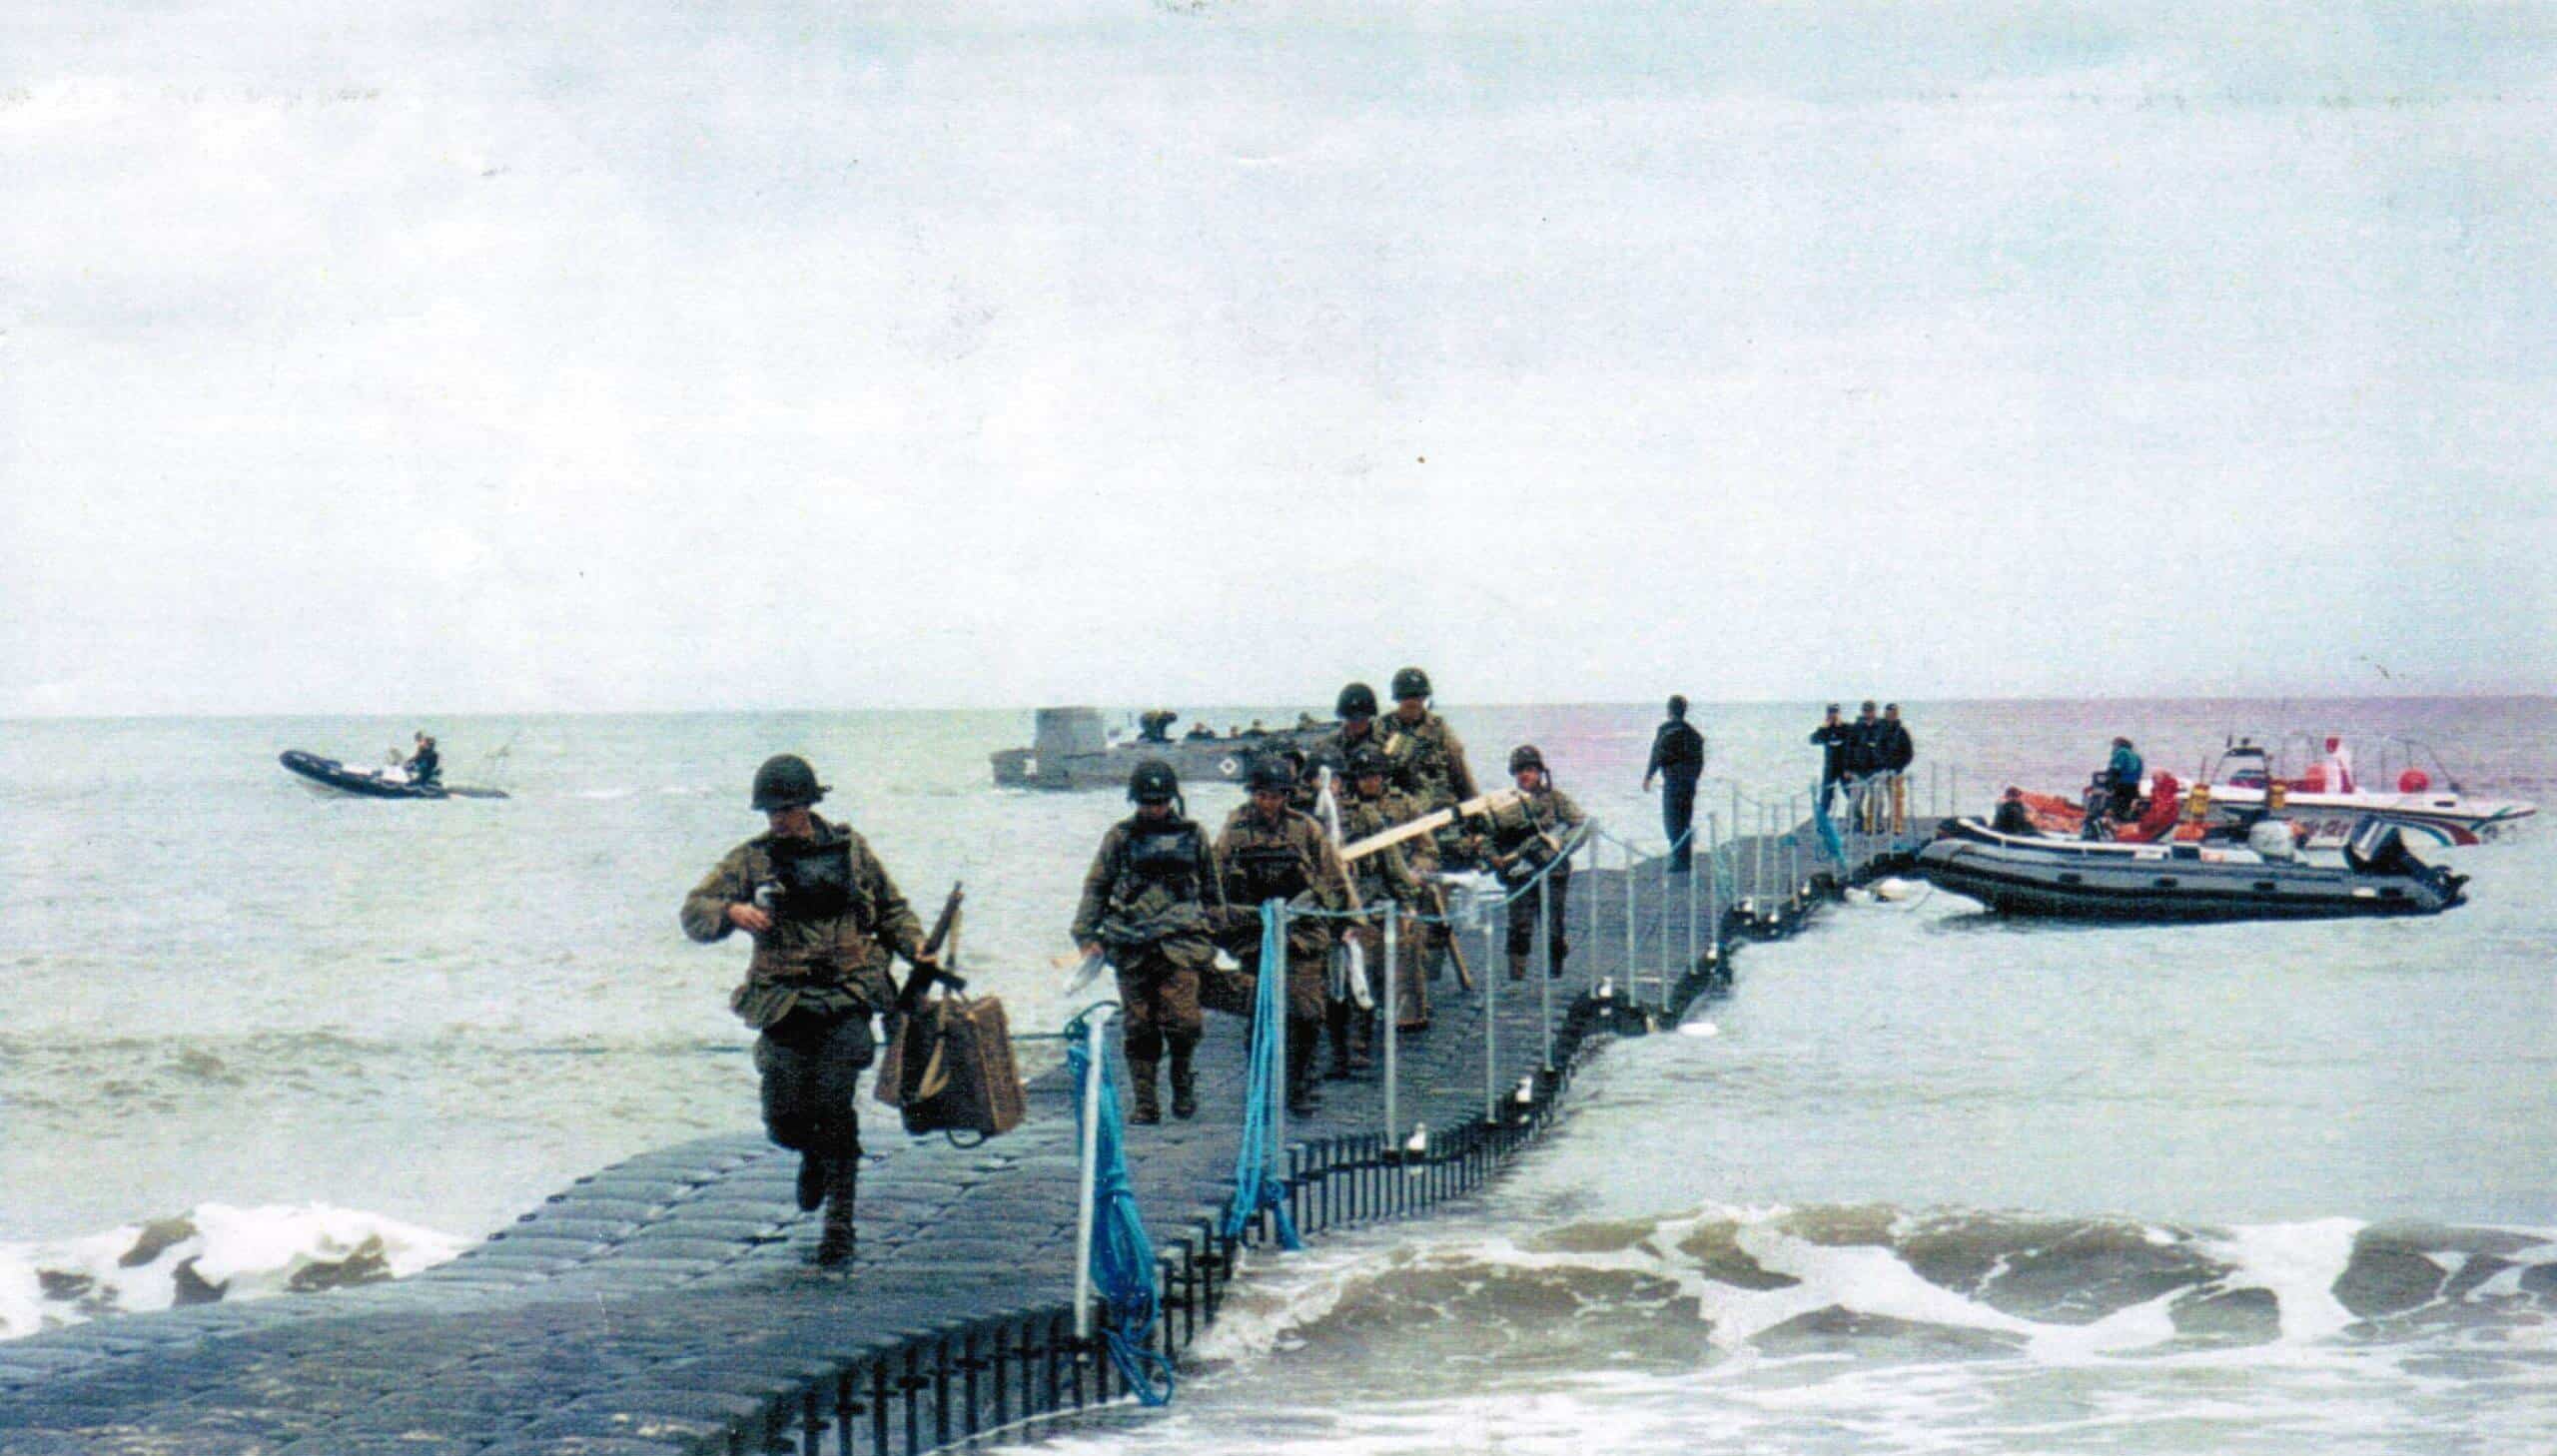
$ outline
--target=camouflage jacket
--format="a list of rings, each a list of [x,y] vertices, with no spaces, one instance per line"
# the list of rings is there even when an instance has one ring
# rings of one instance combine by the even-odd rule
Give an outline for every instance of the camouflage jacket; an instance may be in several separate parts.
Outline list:
[[[1086,878],[1071,934],[1078,947],[1098,941],[1111,949],[1148,944],[1178,936],[1208,934],[1216,927],[1215,911],[1225,907],[1223,888],[1204,828],[1183,817],[1151,822],[1133,815],[1107,831]]]
[[[1482,821],[1493,854],[1513,862],[1501,873],[1504,880],[1521,881],[1554,857],[1561,847],[1569,842],[1571,831],[1587,821],[1584,812],[1563,792],[1549,787],[1519,795],[1514,801],[1492,807]]]
[[[862,837],[845,826],[817,818],[818,837],[812,845],[765,834],[734,849],[684,898],[680,918],[687,936],[704,943],[723,940],[736,929],[726,913],[733,903],[757,904],[759,890],[775,920],[770,930],[754,936],[754,952],[730,1006],[750,1027],[769,1027],[797,1007],[828,1014],[884,1011],[894,1003],[890,953],[911,959],[921,947],[924,932],[916,916]],[[803,890],[791,890],[793,850],[843,846],[848,882],[831,885],[814,876]]]
[[[1294,810],[1282,810],[1277,822],[1265,821],[1249,801],[1234,811],[1220,834],[1213,851],[1226,903],[1237,911],[1249,911],[1270,897],[1328,911],[1349,909],[1346,870],[1318,822]]]
[[[1404,851],[1414,844],[1429,845],[1426,835],[1376,851],[1348,864],[1362,903],[1371,905],[1388,899],[1407,909],[1423,909],[1424,892]],[[1351,794],[1340,800],[1344,841],[1354,841],[1382,832],[1418,815],[1408,798],[1390,789],[1374,801]]]
[[[1407,724],[1391,713],[1377,720],[1376,730],[1383,736],[1381,747],[1393,769],[1393,784],[1411,795],[1427,811],[1447,807],[1477,795],[1460,739],[1442,717],[1428,712],[1417,724]]]

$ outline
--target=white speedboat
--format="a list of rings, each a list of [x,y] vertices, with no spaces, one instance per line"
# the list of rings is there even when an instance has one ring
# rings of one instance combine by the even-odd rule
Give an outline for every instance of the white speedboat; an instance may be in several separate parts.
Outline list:
[[[2536,813],[2536,806],[2525,801],[2485,799],[2467,794],[2430,749],[2412,739],[2383,739],[2362,756],[2340,735],[2299,735],[2308,760],[2297,774],[2284,778],[2272,751],[2244,737],[2228,743],[2204,771],[2210,818],[2216,822],[2245,822],[2259,815],[2276,785],[2281,791],[2281,816],[2304,830],[2309,848],[2335,848],[2344,844],[2361,818],[2376,817],[2439,845],[2473,845],[2513,835]],[[2354,766],[2357,755],[2373,767],[2366,776]]]

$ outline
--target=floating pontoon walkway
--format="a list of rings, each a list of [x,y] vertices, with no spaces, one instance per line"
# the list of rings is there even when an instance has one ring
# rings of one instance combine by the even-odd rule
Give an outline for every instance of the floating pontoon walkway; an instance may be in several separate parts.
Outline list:
[[[459,1258],[409,1279],[334,1292],[114,1317],[0,1344],[0,1452],[7,1456],[691,1456],[695,1453],[918,1453],[1003,1426],[1126,1397],[1113,1363],[1074,1335],[1072,1300],[1078,1154],[1071,1090],[1061,1069],[1034,1081],[1026,1125],[974,1150],[879,1130],[860,1185],[860,1254],[848,1275],[810,1269],[815,1219],[793,1204],[794,1158],[747,1131],[655,1151],[585,1177]],[[1574,876],[1574,949],[1564,981],[1433,986],[1435,1025],[1397,1043],[1396,1133],[1387,1130],[1379,1076],[1327,1084],[1323,1113],[1289,1124],[1290,1208],[1305,1235],[1410,1214],[1475,1188],[1550,1121],[1575,1060],[1607,1032],[1645,1028],[1724,986],[1733,943],[1792,931],[1808,913],[1806,834],[1725,845],[1683,877],[1631,855]],[[1243,1023],[1214,1017],[1200,1055],[1202,1117],[1128,1132],[1130,1172],[1162,1262],[1161,1350],[1177,1356],[1207,1327],[1237,1266],[1238,1247],[1216,1231],[1233,1186],[1245,1079]],[[1479,930],[1465,942],[1478,979],[1500,966]],[[1415,1123],[1428,1124],[1425,1153],[1403,1151]],[[1266,1214],[1239,1243],[1269,1238]]]

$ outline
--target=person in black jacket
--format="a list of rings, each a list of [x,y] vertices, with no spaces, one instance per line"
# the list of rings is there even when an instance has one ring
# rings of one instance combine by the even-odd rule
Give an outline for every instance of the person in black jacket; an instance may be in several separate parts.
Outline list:
[[[1900,715],[1897,702],[1885,704],[1882,721],[1877,725],[1875,741],[1878,772],[1889,775],[1889,797],[1890,829],[1896,832],[1906,827],[1907,789],[1905,775],[1914,758],[1914,742]]]
[[[1991,826],[1996,832],[2024,836],[2038,836],[2041,832],[2024,800],[2023,789],[2011,785],[2006,791],[1999,805]]]
[[[1838,784],[1847,775],[1850,750],[1854,740],[1854,728],[1842,720],[1840,704],[1834,702],[1827,705],[1824,722],[1810,734],[1809,742],[1824,749],[1820,796],[1823,813],[1828,812]]]
[[[1874,700],[1863,700],[1858,718],[1848,726],[1845,771],[1852,814],[1861,830],[1872,833],[1878,826],[1878,806],[1875,800],[1875,780],[1882,770],[1881,725]]]
[[[1672,695],[1667,702],[1668,719],[1657,729],[1643,780],[1643,789],[1648,793],[1654,776],[1663,779],[1662,811],[1664,830],[1672,846],[1668,869],[1672,874],[1684,874],[1690,871],[1695,792],[1704,767],[1705,740],[1697,730],[1685,721],[1688,704],[1683,695]]]
[[[411,781],[422,786],[433,786],[439,784],[439,758],[434,739],[420,730],[415,736],[416,751],[406,765]]]

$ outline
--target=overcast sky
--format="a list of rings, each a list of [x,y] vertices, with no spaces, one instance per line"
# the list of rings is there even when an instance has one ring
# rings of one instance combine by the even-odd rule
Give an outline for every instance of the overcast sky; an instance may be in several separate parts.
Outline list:
[[[1805,697],[2557,691],[2557,6],[2411,7],[958,3],[937,5],[611,0],[384,7],[238,4],[11,6],[0,49],[0,715],[1326,701],[1341,680],[1422,662],[1451,701]]]

